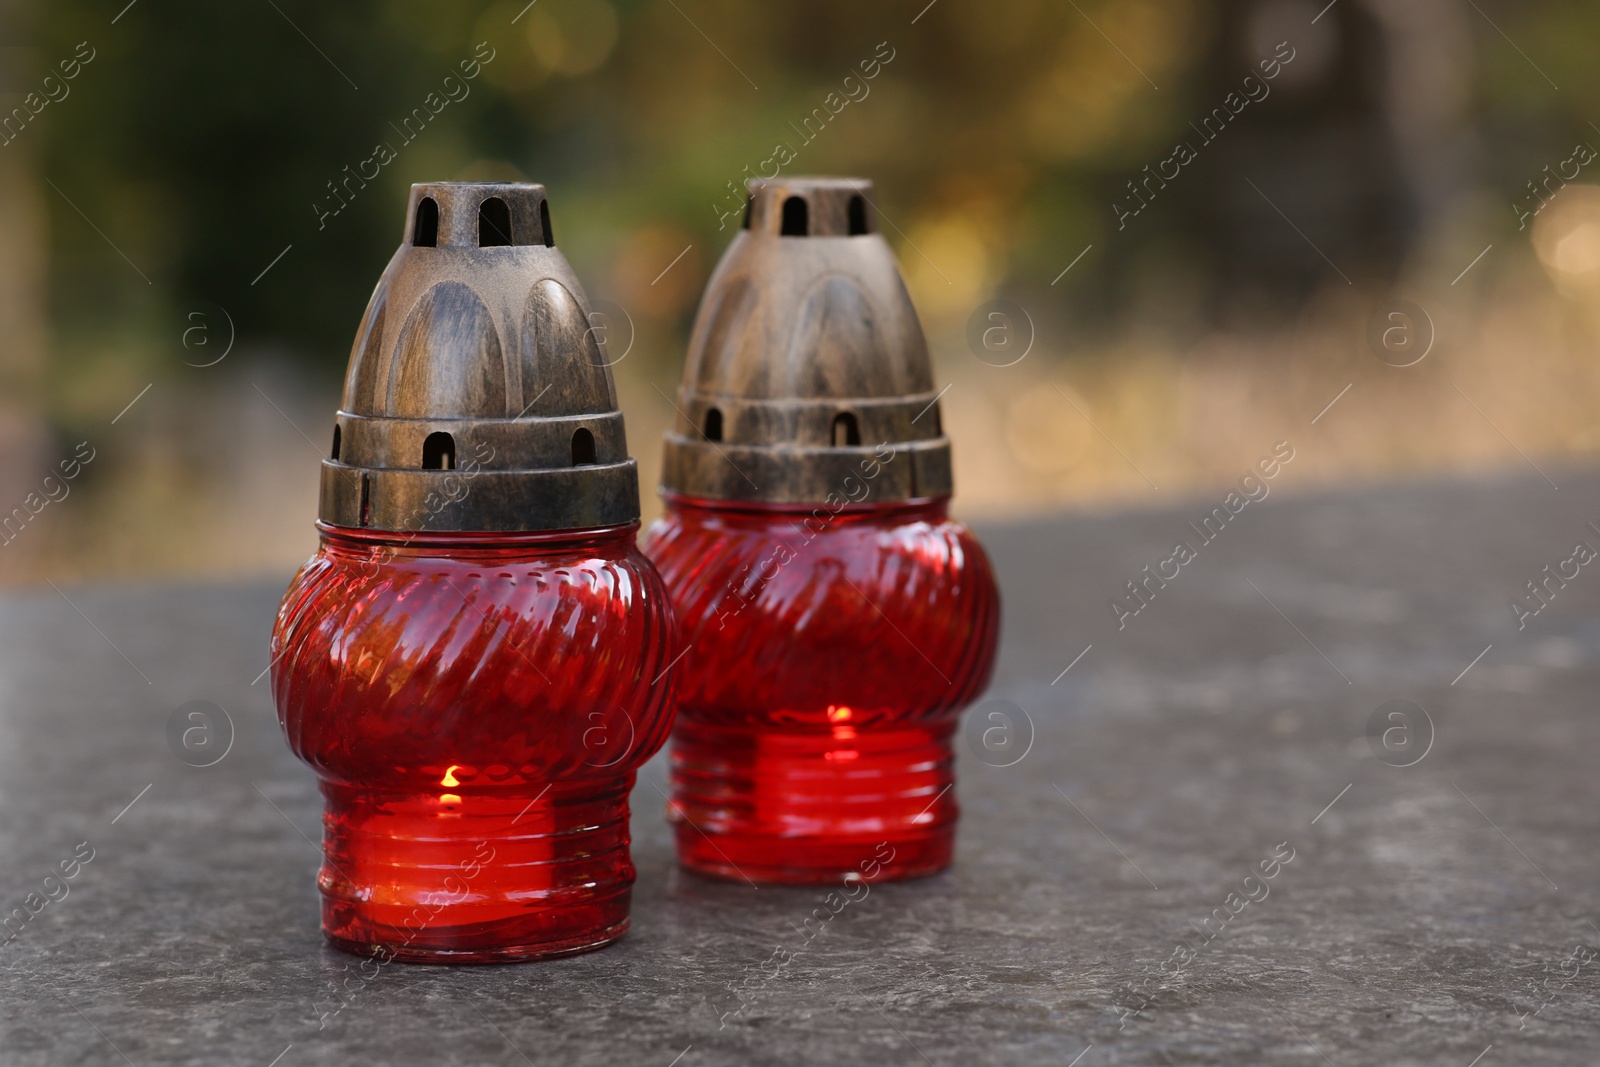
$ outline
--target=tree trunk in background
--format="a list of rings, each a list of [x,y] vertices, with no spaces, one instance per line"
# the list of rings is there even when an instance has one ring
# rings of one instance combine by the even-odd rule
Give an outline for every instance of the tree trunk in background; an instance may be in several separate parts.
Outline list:
[[[1321,0],[1225,0],[1198,90],[1200,109],[1212,108],[1216,131],[1193,129],[1190,139],[1199,152],[1195,180],[1179,186],[1195,222],[1213,289],[1210,305],[1243,325],[1293,310],[1324,287],[1352,284],[1379,287],[1395,283],[1449,224],[1474,176],[1467,108],[1474,61],[1465,14],[1448,0],[1356,0],[1331,6]],[[1260,102],[1240,104],[1244,77],[1279,50],[1292,53]],[[1223,102],[1232,92],[1239,119],[1231,122]]]
[[[1429,247],[1446,240],[1454,224],[1460,224],[1462,204],[1479,179],[1480,150],[1468,120],[1475,69],[1473,41],[1466,8],[1454,0],[1365,0],[1365,4],[1385,31],[1388,40],[1386,109],[1401,171],[1406,178],[1417,235],[1412,261],[1425,257]]]
[[[38,164],[42,141],[32,125],[0,149],[0,457],[0,517],[22,505],[27,493],[39,490],[39,479],[53,458],[44,402],[43,380],[48,338],[47,313],[47,260],[48,218]],[[25,0],[0,0],[0,116],[21,105],[41,66],[28,32],[28,6]],[[22,561],[8,557],[25,546],[4,545],[9,555],[0,556],[0,567],[13,568]]]

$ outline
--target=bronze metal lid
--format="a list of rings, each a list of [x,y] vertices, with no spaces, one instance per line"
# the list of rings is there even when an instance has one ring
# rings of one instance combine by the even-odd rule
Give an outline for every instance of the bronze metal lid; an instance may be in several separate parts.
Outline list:
[[[698,310],[678,397],[679,418],[665,439],[662,491],[701,498],[790,503],[825,502],[831,497],[888,501],[945,495],[951,492],[950,448],[943,431],[925,338],[891,250],[877,231],[871,181],[848,178],[787,178],[750,182],[745,229],[735,237],[713,274]]]
[[[636,463],[629,455],[603,339],[591,328],[587,298],[566,259],[554,246],[544,186],[518,183],[427,183],[411,188],[404,240],[378,281],[353,346],[329,459],[323,463],[319,518],[333,525],[399,531],[538,531],[607,526],[639,519]]]

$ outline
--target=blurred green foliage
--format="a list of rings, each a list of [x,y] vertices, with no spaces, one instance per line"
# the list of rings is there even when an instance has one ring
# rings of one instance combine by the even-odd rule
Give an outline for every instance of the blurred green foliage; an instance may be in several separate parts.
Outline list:
[[[281,345],[337,375],[370,288],[399,238],[406,185],[417,180],[523,177],[549,186],[557,238],[593,293],[615,297],[664,337],[681,336],[706,273],[732,231],[718,227],[730,191],[782,141],[798,149],[790,172],[857,172],[878,180],[881,212],[934,329],[998,291],[1037,293],[1046,307],[1104,309],[1108,295],[1086,280],[1051,290],[1048,282],[1083,246],[1111,230],[1110,197],[1130,172],[1159,155],[1193,114],[1196,75],[1212,46],[1218,10],[1200,0],[1031,0],[766,3],[731,0],[547,0],[480,3],[139,0],[41,0],[31,6],[32,53],[42,68],[87,40],[97,52],[64,99],[23,133],[40,157],[50,221],[50,307],[57,370],[69,379],[107,366],[169,367],[186,307],[204,299],[229,309],[245,343]],[[1584,1],[1485,4],[1500,26],[1468,13],[1483,61],[1473,104],[1491,179],[1513,191],[1542,163],[1550,142],[1600,116],[1600,83],[1589,73],[1600,10]],[[411,144],[399,146],[394,130],[482,41],[495,51],[465,100],[450,103]],[[808,144],[795,127],[885,42],[894,59]],[[394,143],[399,155],[337,215],[318,221],[329,187],[383,142]],[[644,284],[687,243],[695,249],[665,288]],[[1504,29],[1562,89],[1556,93],[1498,33]],[[1163,250],[1160,219],[1139,240]]]

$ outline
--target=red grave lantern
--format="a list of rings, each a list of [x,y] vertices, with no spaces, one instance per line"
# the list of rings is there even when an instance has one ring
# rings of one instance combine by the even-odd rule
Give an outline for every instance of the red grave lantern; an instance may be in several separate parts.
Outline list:
[[[563,955],[603,946],[626,931],[634,872],[629,856],[628,796],[637,768],[662,744],[670,725],[676,635],[668,598],[656,570],[635,546],[639,495],[602,339],[590,327],[586,297],[552,238],[543,186],[443,183],[412,186],[405,239],[377,285],[353,347],[330,457],[322,465],[319,550],[292,580],[273,633],[273,692],[290,747],[317,772],[325,799],[322,926],[333,945],[360,954],[427,962],[489,962]]]
[[[890,249],[875,231],[870,182],[848,179],[784,179],[751,183],[747,220],[710,279],[695,325],[678,399],[679,421],[666,438],[662,488],[667,514],[647,532],[644,545],[670,587],[687,650],[679,669],[678,717],[672,738],[673,820],[682,864],[709,875],[776,883],[915,877],[950,864],[957,816],[951,740],[960,711],[987,685],[997,644],[1000,600],[990,564],[971,532],[949,518],[950,458],[924,337]]]

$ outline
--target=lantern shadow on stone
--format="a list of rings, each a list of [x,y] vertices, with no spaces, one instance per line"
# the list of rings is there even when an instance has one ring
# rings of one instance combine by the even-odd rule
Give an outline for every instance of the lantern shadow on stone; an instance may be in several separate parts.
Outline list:
[[[404,240],[376,287],[353,346],[343,398],[322,472],[319,551],[297,574],[283,600],[273,635],[273,692],[290,748],[318,773],[324,795],[323,929],[334,946],[372,956],[428,962],[489,962],[563,955],[605,945],[626,931],[631,889],[627,799],[637,769],[664,741],[670,722],[676,636],[665,588],[634,542],[639,515],[636,466],[629,455],[602,339],[590,326],[586,296],[553,242],[542,186],[441,183],[412,187]],[[596,707],[624,717],[631,727],[601,762],[587,744]]]
[[[781,883],[835,882],[888,842],[896,858],[873,877],[902,878],[938,872],[951,860],[956,818],[951,741],[959,713],[988,683],[998,636],[999,596],[988,560],[972,534],[946,516],[951,487],[950,456],[921,327],[890,249],[876,231],[870,183],[855,179],[782,179],[752,183],[745,225],[719,263],[699,308],[677,401],[679,422],[666,436],[662,491],[667,509],[644,542],[670,588],[688,649],[679,667],[679,716],[673,739],[671,818],[682,863],[692,870],[728,878]]]

